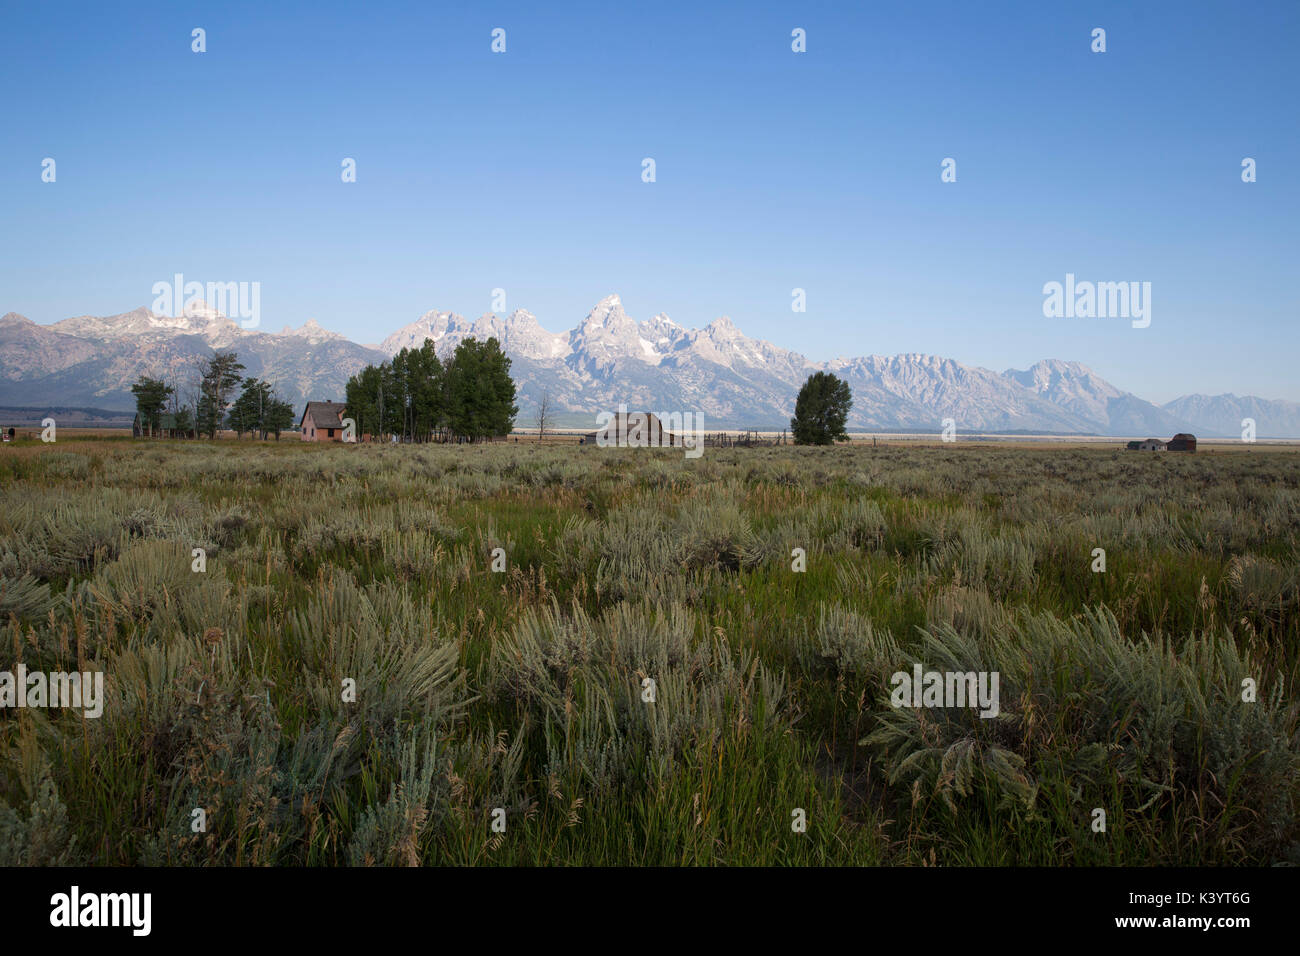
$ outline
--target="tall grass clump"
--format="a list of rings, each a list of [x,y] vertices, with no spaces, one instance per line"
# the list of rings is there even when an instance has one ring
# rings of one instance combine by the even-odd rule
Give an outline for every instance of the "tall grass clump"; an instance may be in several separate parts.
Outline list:
[[[876,728],[862,741],[882,754],[891,780],[935,795],[953,812],[961,801],[986,801],[1015,817],[1047,816],[1056,827],[1067,827],[1093,806],[1116,808],[1116,795],[1136,828],[1151,830],[1172,858],[1222,863],[1274,857],[1296,840],[1297,711],[1280,684],[1261,689],[1258,699],[1243,701],[1243,689],[1261,673],[1225,634],[1203,634],[1176,643],[1159,635],[1126,638],[1113,615],[1103,609],[1064,621],[1049,613],[1025,613],[988,635],[960,631],[947,622],[928,627],[914,653],[927,670],[1000,674],[1000,709],[996,717],[985,718],[974,708],[891,708],[884,697]],[[910,671],[913,662],[900,655],[899,671]]]

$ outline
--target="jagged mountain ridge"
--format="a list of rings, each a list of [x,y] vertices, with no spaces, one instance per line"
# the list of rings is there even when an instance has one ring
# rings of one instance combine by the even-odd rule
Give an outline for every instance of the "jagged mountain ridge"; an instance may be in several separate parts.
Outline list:
[[[10,312],[0,319],[0,403],[25,406],[40,403],[134,409],[130,386],[142,375],[164,378],[187,399],[197,387],[199,365],[217,349],[235,349],[246,368],[244,375],[270,380],[284,398],[300,409],[307,398],[342,398],[347,379],[366,365],[386,360],[386,354],[357,344],[310,321],[298,330],[286,329],[278,334],[246,329],[221,314],[200,306],[187,308],[179,317],[160,316],[143,308],[109,317],[80,316],[43,326]]]
[[[1163,407],[1179,420],[1196,421],[1203,434],[1229,437],[1241,437],[1244,419],[1254,420],[1259,438],[1300,436],[1300,403],[1263,399],[1253,396],[1239,396],[1230,393],[1214,396],[1195,394],[1179,397]]]
[[[358,345],[310,320],[300,328],[271,333],[242,326],[198,302],[175,318],[141,309],[109,317],[81,316],[42,326],[12,312],[0,319],[0,403],[29,405],[35,402],[132,408],[129,386],[141,374],[165,377],[185,388],[199,362],[218,348],[236,349],[251,375],[268,379],[298,408],[308,399],[341,399],[348,376],[432,337],[443,356],[466,338],[496,337],[512,360],[512,372],[520,388],[520,425],[526,425],[539,398],[549,392],[560,425],[588,425],[598,410],[628,408],[702,413],[706,428],[781,427],[787,424],[798,388],[811,372],[825,369],[847,380],[854,394],[850,429],[938,431],[949,417],[960,431],[1020,431],[1165,437],[1183,429],[1209,436],[1237,436],[1242,409],[1254,410],[1260,437],[1300,437],[1300,405],[1253,398],[1186,396],[1161,407],[1119,390],[1076,361],[1044,360],[1024,370],[997,372],[930,355],[867,356],[816,363],[795,352],[746,336],[724,315],[701,329],[685,329],[661,313],[639,323],[626,314],[618,295],[602,299],[575,328],[565,333],[550,333],[527,309],[470,320],[452,312],[430,311],[373,346]]]

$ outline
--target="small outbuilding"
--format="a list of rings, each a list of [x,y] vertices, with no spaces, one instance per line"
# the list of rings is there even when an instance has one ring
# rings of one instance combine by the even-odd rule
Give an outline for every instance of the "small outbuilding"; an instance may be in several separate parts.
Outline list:
[[[132,427],[133,437],[190,438],[196,436],[192,418],[184,429],[178,427],[178,419],[176,413],[162,413],[158,418],[156,426],[151,429],[144,420],[141,414],[137,411],[134,418]]]
[[[305,441],[342,441],[344,428],[342,420],[346,407],[344,403],[335,403],[331,401],[314,401],[307,403],[300,420],[301,439]]]
[[[1186,452],[1195,452],[1197,447],[1197,440],[1195,436],[1189,433],[1179,433],[1167,442],[1153,438],[1149,438],[1143,441],[1131,441],[1126,444],[1127,450]]]

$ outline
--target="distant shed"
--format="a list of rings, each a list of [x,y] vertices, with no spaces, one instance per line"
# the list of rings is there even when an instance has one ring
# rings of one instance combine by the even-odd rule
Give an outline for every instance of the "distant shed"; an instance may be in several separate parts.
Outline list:
[[[1194,435],[1187,433],[1178,433],[1167,444],[1167,451],[1196,452],[1197,448],[1197,440]]]
[[[191,417],[189,425],[184,429],[178,428],[178,419],[176,413],[163,413],[158,416],[157,425],[151,429],[146,423],[140,413],[136,412],[133,422],[133,437],[144,437],[150,434],[154,437],[173,438],[184,438],[193,436],[194,430]]]

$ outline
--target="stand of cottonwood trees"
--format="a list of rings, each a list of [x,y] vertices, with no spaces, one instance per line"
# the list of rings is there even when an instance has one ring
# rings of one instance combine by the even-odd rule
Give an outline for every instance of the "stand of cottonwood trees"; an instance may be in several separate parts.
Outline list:
[[[418,349],[402,348],[390,362],[369,366],[350,378],[346,387],[346,416],[355,420],[358,435],[397,435],[412,441],[433,441],[478,440],[509,434],[518,411],[515,385],[510,375],[510,362],[495,337],[482,341],[464,339],[450,356],[440,360],[432,339],[426,339]]]

